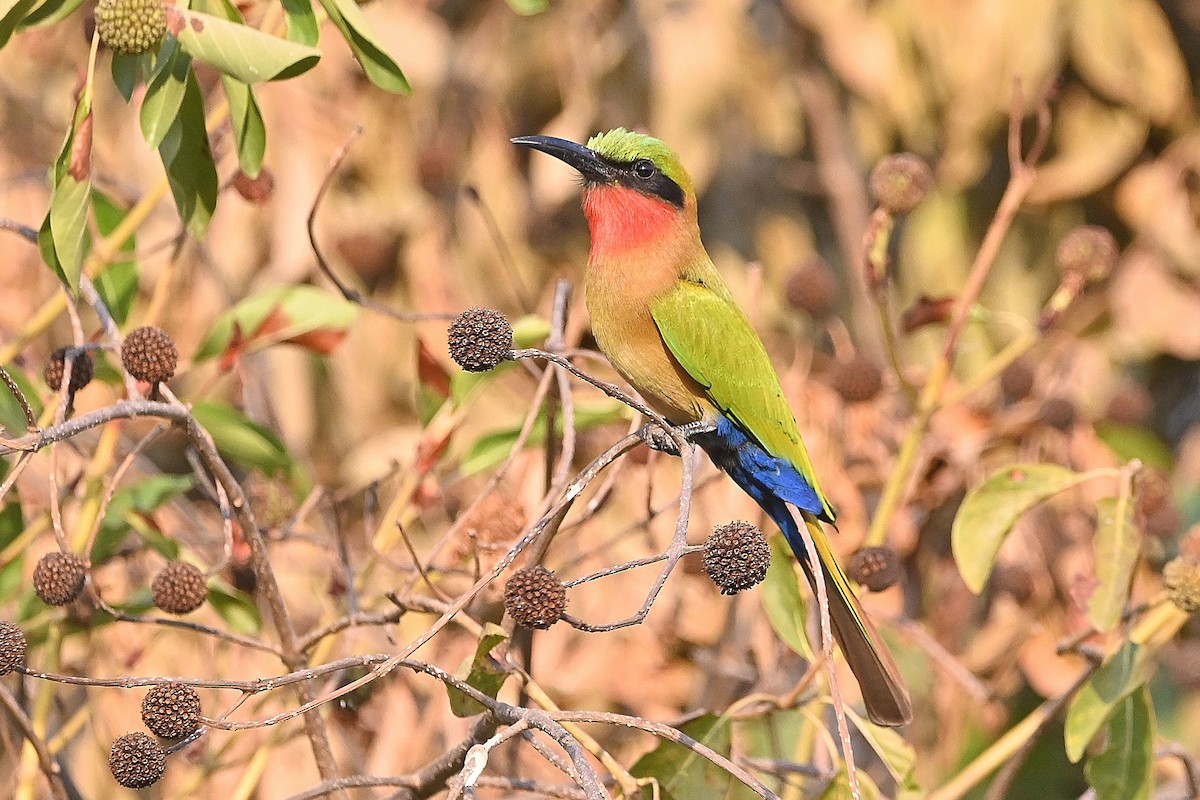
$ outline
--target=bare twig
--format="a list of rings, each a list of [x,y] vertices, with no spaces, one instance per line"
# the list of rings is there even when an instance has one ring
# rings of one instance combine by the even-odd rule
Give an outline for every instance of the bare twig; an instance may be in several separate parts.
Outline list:
[[[315,221],[317,213],[332,183],[334,177],[348,153],[351,146],[362,134],[364,130],[363,125],[355,125],[345,142],[341,145],[332,158],[314,200],[307,218],[306,228],[310,244],[319,269],[330,280],[345,299],[367,309],[404,322],[411,322],[435,320],[452,320],[457,316],[457,312],[411,312],[398,310],[372,300],[342,281],[330,266],[321,251],[316,238]]]

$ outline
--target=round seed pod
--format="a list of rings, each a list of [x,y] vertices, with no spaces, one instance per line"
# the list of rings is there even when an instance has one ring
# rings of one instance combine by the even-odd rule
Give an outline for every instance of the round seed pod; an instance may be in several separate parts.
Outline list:
[[[90,354],[85,350],[77,350],[72,365],[72,371],[68,392],[72,395],[90,382],[94,376],[94,363]],[[56,392],[60,391],[66,368],[65,362],[68,352],[74,348],[62,347],[54,351],[50,356],[44,369],[43,376],[45,381],[49,388]]]
[[[1001,392],[1005,402],[1011,404],[1024,399],[1030,395],[1034,386],[1035,376],[1033,367],[1027,359],[1017,359],[1011,363],[1001,372],[1000,379]]]
[[[706,574],[721,589],[721,593],[731,595],[758,584],[765,579],[770,563],[770,547],[762,531],[756,526],[744,521],[734,521],[715,528],[704,544],[703,555],[703,567]]]
[[[96,6],[95,22],[101,41],[116,52],[129,55],[138,55],[157,48],[161,42],[166,31],[166,15],[163,3],[159,0],[99,0]]]
[[[1064,432],[1069,431],[1076,423],[1078,419],[1078,412],[1076,406],[1070,399],[1063,397],[1051,397],[1044,402],[1039,414],[1039,419],[1048,426]]]
[[[566,587],[553,572],[540,565],[520,569],[507,580],[504,592],[504,604],[506,612],[517,622],[526,627],[538,629],[547,629],[561,618],[566,606]]]
[[[834,366],[831,377],[831,383],[836,392],[846,401],[851,403],[866,402],[876,397],[882,389],[883,381],[882,371],[878,365],[864,356],[857,355],[847,361],[841,361]]]
[[[178,361],[178,351],[170,335],[163,329],[153,326],[145,326],[136,329],[127,335],[122,346],[121,354],[122,362],[127,372],[135,379],[153,384],[168,380],[174,375]]]
[[[929,166],[922,158],[910,153],[901,153],[888,156],[881,160],[872,171],[869,182],[871,193],[878,205],[892,214],[902,214],[907,213],[917,206],[925,197],[933,184],[933,176]]]
[[[271,199],[275,185],[273,173],[264,166],[255,177],[251,177],[239,169],[233,180],[233,187],[244,200],[257,205],[262,205]]]
[[[872,546],[862,548],[855,552],[848,561],[846,571],[849,578],[873,592],[881,592],[896,584],[902,576],[902,570],[899,558],[895,550],[886,546]]]
[[[1186,555],[1174,559],[1165,565],[1163,571],[1163,580],[1169,591],[1170,598],[1175,605],[1187,613],[1193,613],[1200,609],[1200,560]]]
[[[462,528],[468,541],[473,540],[481,550],[493,550],[501,547],[506,548],[523,530],[527,520],[524,510],[516,497],[502,490],[496,490],[485,496],[468,518],[464,520]]]
[[[1110,398],[1105,411],[1105,417],[1119,424],[1131,426],[1142,426],[1153,410],[1154,402],[1152,397],[1143,385],[1133,380],[1126,380],[1119,385]]]
[[[201,702],[195,689],[188,685],[179,683],[168,683],[154,686],[143,698],[141,709],[143,723],[155,735],[165,739],[179,739],[191,734],[200,724]]]
[[[513,347],[513,333],[511,325],[502,313],[493,309],[483,308],[471,308],[461,313],[454,321],[448,330],[448,344],[451,357],[463,369],[469,372],[486,372],[509,358]]]
[[[0,621],[0,676],[7,675],[24,665],[27,649],[26,638],[21,628],[15,624],[7,621]]]
[[[1105,228],[1093,225],[1085,225],[1074,228],[1063,237],[1056,250],[1055,261],[1063,273],[1079,273],[1088,281],[1100,280],[1110,274],[1117,261],[1119,251],[1113,235]]]
[[[151,587],[154,605],[165,612],[177,615],[183,615],[194,611],[203,604],[207,596],[207,584],[203,573],[196,566],[180,561],[169,562],[154,578]]]
[[[128,788],[138,789],[147,787],[160,780],[165,771],[165,754],[162,747],[147,734],[140,732],[134,732],[120,736],[113,744],[110,751],[109,762],[110,769],[117,782]]]
[[[788,278],[784,288],[784,297],[788,304],[793,308],[807,313],[814,318],[824,317],[832,310],[836,299],[838,287],[833,272],[825,262],[818,258],[813,258],[797,267]]]
[[[33,572],[33,583],[35,591],[39,598],[48,605],[63,606],[73,601],[82,592],[88,568],[82,558],[73,553],[51,552],[40,558]]]

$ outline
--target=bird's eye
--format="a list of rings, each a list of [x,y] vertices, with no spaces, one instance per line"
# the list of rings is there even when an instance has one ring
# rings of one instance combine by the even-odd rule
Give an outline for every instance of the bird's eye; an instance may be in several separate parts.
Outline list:
[[[632,164],[632,171],[635,176],[643,180],[647,180],[653,177],[657,170],[653,163],[647,159],[639,159]]]

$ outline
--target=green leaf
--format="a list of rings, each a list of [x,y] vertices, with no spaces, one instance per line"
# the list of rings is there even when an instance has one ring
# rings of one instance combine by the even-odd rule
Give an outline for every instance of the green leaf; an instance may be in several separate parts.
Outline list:
[[[0,508],[0,551],[12,543],[25,529],[22,508],[17,488],[14,486],[9,492],[3,504]],[[0,461],[0,481],[8,477],[11,467],[8,462]]]
[[[143,55],[130,55],[117,52],[113,52],[110,67],[112,78],[120,94],[128,103],[131,99],[133,92],[136,87],[141,74],[144,61]]]
[[[1122,491],[1118,497],[1101,499],[1097,505],[1098,521],[1094,544],[1094,563],[1098,584],[1089,601],[1088,610],[1089,620],[1098,631],[1105,632],[1113,629],[1119,623],[1128,600],[1133,573],[1140,555],[1140,535],[1133,518],[1134,510],[1130,495],[1130,482],[1126,479],[1122,484]]]
[[[155,148],[159,147],[178,119],[191,73],[191,58],[179,49],[178,42],[172,37],[166,37],[156,58],[156,65],[147,85],[140,112],[140,123],[143,135],[148,145]]]
[[[1088,782],[1095,792],[1095,800],[1147,800],[1153,786],[1153,767],[1156,732],[1155,718],[1148,687],[1143,686],[1141,690],[1127,695],[1110,717],[1108,741],[1104,750],[1087,761],[1085,772]]]
[[[262,626],[262,619],[257,607],[252,598],[219,580],[210,579],[208,586],[208,601],[224,622],[235,632],[251,636],[260,633]]]
[[[508,4],[512,10],[521,15],[526,16],[532,16],[546,11],[549,7],[549,0],[507,0]]]
[[[189,70],[183,99],[178,115],[158,147],[175,203],[181,217],[191,234],[198,239],[203,237],[214,211],[219,188],[217,173],[206,130],[203,99],[194,72]]]
[[[124,324],[136,298],[138,287],[138,266],[132,255],[136,246],[136,236],[131,236],[121,247],[119,251],[128,260],[116,260],[93,279],[98,294],[119,326]],[[127,212],[98,190],[93,190],[93,214],[101,236],[109,236],[124,218]]]
[[[250,86],[223,75],[222,81],[229,104],[231,125],[233,129],[240,167],[243,173],[251,177],[256,177],[261,170],[266,143],[266,134],[264,121]]]
[[[294,77],[311,69],[319,60],[321,53],[316,48],[270,35],[247,25],[175,6],[167,6],[168,29],[178,40],[183,50],[198,60],[208,64],[224,74],[246,84]]]
[[[770,625],[780,639],[794,651],[811,662],[816,661],[807,633],[807,622],[808,616],[806,600],[800,589],[798,576],[794,567],[795,561],[793,555],[782,534],[777,534],[771,538],[771,562],[763,585],[762,600]]]
[[[236,343],[242,352],[257,350],[271,345],[290,341],[317,332],[343,333],[353,324],[360,310],[357,305],[316,287],[305,285],[293,285],[272,288],[247,297],[217,319],[194,355],[195,362],[221,355],[235,342],[235,334],[242,340]]]
[[[9,602],[28,585],[24,575],[25,553],[19,553],[7,563],[0,566],[0,602]]]
[[[83,0],[47,0],[39,5],[21,21],[20,25],[22,29],[46,25],[52,25],[64,19],[82,5]]]
[[[1173,459],[1169,449],[1160,437],[1145,428],[1124,425],[1108,421],[1098,421],[1093,425],[1097,436],[1104,441],[1117,457],[1126,462],[1138,459],[1151,466],[1155,466],[1170,472],[1173,467]]]
[[[685,746],[664,740],[654,749],[640,758],[629,771],[637,778],[654,778],[659,782],[661,800],[727,800],[757,797],[747,787],[727,772]],[[731,749],[731,728],[729,719],[706,713],[678,727],[678,730],[722,755],[729,756]]]
[[[1065,721],[1065,747],[1068,758],[1074,763],[1082,757],[1087,746],[1100,730],[1118,704],[1134,691],[1145,684],[1152,672],[1151,649],[1132,642],[1127,642],[1109,660],[1097,670],[1071,701]]]
[[[0,49],[4,46],[33,6],[37,0],[0,0]]]
[[[73,292],[77,290],[84,259],[89,245],[87,224],[91,195],[91,180],[78,181],[67,173],[54,188],[47,217],[47,221],[60,275]]]
[[[859,800],[852,792],[845,764],[842,763],[834,779],[820,796],[820,800]],[[875,783],[865,771],[860,769],[857,773],[857,779],[862,800],[882,800],[883,796]]]
[[[289,40],[308,46],[316,46],[319,40],[319,26],[311,0],[283,0],[283,6],[286,17],[286,35]]]
[[[973,593],[979,593],[988,579],[1001,545],[1021,515],[1038,503],[1090,477],[1053,464],[1022,464],[1005,468],[993,474],[967,495],[959,510],[952,527],[952,549],[964,581]]]
[[[330,19],[340,31],[371,83],[384,90],[401,94],[410,94],[411,88],[401,69],[386,51],[371,27],[367,19],[354,0],[320,0]]]
[[[199,424],[210,433],[220,452],[225,456],[244,465],[256,468],[270,474],[292,471],[296,466],[283,443],[274,432],[262,425],[253,421],[227,404],[213,401],[200,401],[193,406],[193,414]]]
[[[504,460],[517,440],[521,426],[517,424],[485,434],[472,444],[464,458],[460,468],[462,474],[471,475],[495,466]],[[575,430],[581,431],[626,419],[627,408],[616,400],[575,405]],[[546,428],[544,411],[539,411],[539,415],[524,445],[530,448],[541,446],[545,440]],[[555,430],[561,434],[563,421],[560,414],[555,418]]]
[[[92,547],[90,559],[93,564],[101,564],[111,558],[134,526],[134,517],[151,513],[169,500],[190,490],[194,485],[194,479],[189,475],[160,474],[143,479],[136,484],[118,489],[114,494],[109,504]]]
[[[467,658],[454,675],[487,696],[495,698],[508,676],[508,672],[501,667],[490,655],[494,649],[508,638],[504,630],[494,623],[487,623],[484,627],[473,657]],[[451,710],[457,717],[467,717],[484,712],[486,708],[478,701],[449,684],[447,688]]]

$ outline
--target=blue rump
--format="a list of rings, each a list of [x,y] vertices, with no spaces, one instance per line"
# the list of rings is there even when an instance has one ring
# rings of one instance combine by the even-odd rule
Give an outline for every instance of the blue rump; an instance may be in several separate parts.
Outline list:
[[[709,456],[715,465],[726,473],[765,510],[791,540],[799,531],[787,505],[809,512],[819,519],[830,523],[834,522],[811,483],[788,461],[770,454],[734,421],[723,415],[717,415],[715,430],[694,435],[693,439]]]

